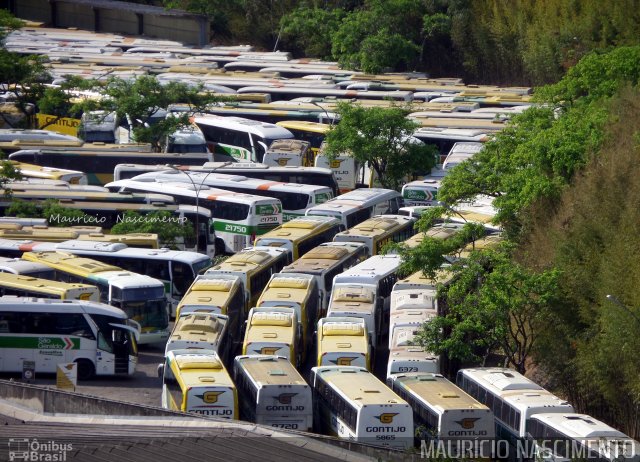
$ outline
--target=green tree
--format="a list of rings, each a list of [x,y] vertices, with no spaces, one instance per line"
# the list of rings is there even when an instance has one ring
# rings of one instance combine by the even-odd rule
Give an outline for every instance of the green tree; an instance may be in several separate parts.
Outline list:
[[[13,199],[9,206],[5,211],[5,215],[21,218],[42,218],[41,210],[38,206],[38,204],[32,201]]]
[[[415,143],[411,136],[417,127],[416,123],[406,118],[407,110],[397,107],[386,108],[378,107],[369,108],[340,102],[337,109],[342,121],[328,132],[326,138],[328,156],[335,156],[343,152],[349,152],[361,164],[368,162],[377,175],[384,188],[399,189],[407,173],[428,171],[436,164],[436,150],[431,146]]]
[[[159,211],[150,213],[143,216],[136,212],[125,212],[124,219],[112,227],[111,232],[115,234],[140,233],[156,233],[163,246],[174,248],[180,242],[184,242],[189,239],[193,240],[195,237],[194,228],[190,223],[180,223],[176,220],[174,215],[166,211]]]
[[[484,362],[491,353],[499,353],[503,355],[507,364],[524,374],[541,329],[544,312],[557,295],[558,272],[554,270],[535,273],[511,261],[509,254],[504,251],[472,251],[469,257],[452,265],[449,269],[452,273],[452,283],[439,289],[439,294],[446,296],[448,311],[443,315],[427,322],[414,341],[428,350],[462,362]]]
[[[57,199],[49,199],[38,205],[42,217],[46,219],[49,226],[56,227],[91,225],[96,222],[90,216],[86,215],[83,211],[62,206]]]
[[[347,12],[340,8],[328,9],[313,7],[301,6],[282,17],[280,22],[283,40],[287,46],[301,51],[306,56],[326,59],[331,57],[331,37],[338,29]]]
[[[104,97],[99,101],[86,101],[82,103],[86,109],[91,110],[98,109],[116,113],[120,119],[129,118],[133,125],[132,131],[135,141],[143,143],[150,143],[156,151],[160,151],[162,144],[167,136],[179,129],[189,125],[189,117],[198,112],[203,112],[208,105],[221,99],[204,90],[202,84],[194,87],[180,82],[161,83],[155,76],[145,75],[132,80],[126,80],[118,78],[111,78],[104,83],[92,82]],[[167,108],[173,104],[182,104],[185,110],[174,117],[167,117],[155,122],[154,117],[160,111]]]

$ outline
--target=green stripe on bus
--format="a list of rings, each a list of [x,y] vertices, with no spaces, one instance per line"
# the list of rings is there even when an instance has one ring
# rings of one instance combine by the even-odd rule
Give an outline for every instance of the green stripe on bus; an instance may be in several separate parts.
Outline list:
[[[65,338],[55,337],[12,337],[0,336],[0,348],[14,348],[37,349],[43,350],[46,349],[56,350],[73,349],[80,349],[80,339],[64,337]]]
[[[303,214],[285,213],[283,213],[283,223],[286,222],[287,222],[299,217],[303,217],[305,215]]]

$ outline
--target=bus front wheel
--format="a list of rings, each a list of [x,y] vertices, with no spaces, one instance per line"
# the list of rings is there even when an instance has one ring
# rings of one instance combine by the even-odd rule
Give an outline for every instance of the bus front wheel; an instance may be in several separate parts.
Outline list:
[[[80,359],[76,361],[77,365],[78,373],[77,375],[79,380],[88,380],[94,377],[95,373],[95,368],[92,362],[86,359]]]

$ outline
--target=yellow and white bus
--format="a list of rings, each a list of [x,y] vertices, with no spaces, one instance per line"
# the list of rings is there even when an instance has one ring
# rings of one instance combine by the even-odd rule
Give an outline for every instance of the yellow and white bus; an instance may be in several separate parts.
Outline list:
[[[426,177],[422,179],[409,182],[403,185],[401,190],[403,201],[405,206],[435,206],[440,204],[437,199],[437,195],[443,177]]]
[[[319,245],[282,270],[282,274],[293,273],[309,274],[315,277],[320,296],[320,317],[324,316],[328,308],[333,286],[333,278],[337,275],[363,261],[369,256],[366,246],[360,243],[344,242],[328,242]]]
[[[235,355],[233,340],[229,337],[228,324],[228,317],[219,313],[209,312],[198,312],[196,313],[186,313],[177,318],[170,336],[165,347],[165,357],[169,351],[187,349],[203,349],[216,351],[218,355],[227,366],[231,366],[230,362]]]
[[[261,355],[242,355],[235,358],[234,379],[238,392],[240,405],[240,415],[242,419],[269,426],[286,429],[304,431],[311,431],[313,424],[313,415],[312,392],[311,388],[287,358],[281,356]]]
[[[371,359],[371,342],[364,319],[353,317],[327,317],[319,320],[317,326],[317,366],[333,365],[362,367],[370,371],[373,366]]]
[[[302,327],[294,308],[286,307],[257,307],[250,310],[247,321],[242,350],[242,355],[278,355],[286,358],[296,367],[300,367],[302,363],[301,359]]]
[[[290,131],[296,139],[305,141],[310,143],[310,144],[314,159],[318,153],[327,133],[331,128],[330,124],[299,120],[288,120],[277,122],[276,125],[283,127]],[[308,164],[302,164],[305,166],[314,166],[313,162]]]
[[[65,181],[71,184],[87,185],[88,183],[87,177],[84,172],[73,170],[36,165],[23,162],[13,161],[9,161],[15,169],[17,169],[24,178],[31,178],[57,180]]]
[[[391,243],[404,241],[413,235],[415,219],[409,217],[398,215],[378,215],[354,226],[348,230],[338,233],[334,238],[334,242],[362,242],[367,246],[370,255],[380,255],[386,244]]]
[[[363,319],[368,333],[372,349],[376,350],[382,334],[383,326],[381,301],[376,296],[376,286],[367,284],[337,284],[333,290],[327,313],[327,319],[331,319],[335,317],[350,317]]]
[[[284,140],[275,140],[268,149],[263,158],[263,164],[271,166],[289,166],[294,167],[309,166],[313,166],[313,155],[308,142],[294,139],[286,139]]]
[[[132,319],[140,324],[141,330],[139,343],[154,343],[167,341],[169,334],[169,322],[163,282],[145,275],[122,270],[121,268],[93,260],[66,253],[51,251],[25,252],[22,258],[28,261],[44,264],[55,270],[56,279],[63,282],[89,284],[97,286],[100,291],[100,301],[121,309]]]
[[[235,343],[239,344],[241,337],[242,323],[245,317],[245,296],[242,281],[238,276],[226,274],[205,274],[198,275],[178,304],[176,311],[176,320],[188,313],[217,313],[228,317],[228,334]]]
[[[163,381],[161,404],[163,408],[168,409],[236,420],[239,416],[237,390],[230,376],[216,352],[212,350],[200,350],[188,349],[171,351],[166,355],[164,365],[159,371]]]
[[[358,442],[401,449],[407,449],[413,446],[414,425],[411,406],[372,374],[364,368],[343,366],[323,366],[312,368],[311,376],[314,398],[314,426],[315,430]]]
[[[337,219],[329,217],[309,216],[294,219],[259,237],[255,242],[255,246],[268,246],[282,248],[290,252],[293,262],[312,249],[323,243],[332,241],[336,234],[345,228]]]
[[[388,384],[392,390],[409,403],[413,411],[416,442],[424,440],[445,443],[441,446],[446,448],[461,459],[494,459],[495,433],[494,416],[490,409],[463,391],[440,374],[412,373],[395,375],[388,379]]]
[[[445,241],[455,236],[460,233],[464,225],[465,224],[452,222],[450,223],[439,223],[434,225],[425,232],[419,232],[404,241],[403,244],[410,249],[418,247],[425,239],[427,237],[440,240]]]
[[[28,297],[50,298],[62,300],[88,300],[97,302],[100,301],[100,294],[97,287],[88,284],[68,283],[43,279],[25,275],[20,275],[3,272],[0,272],[0,296],[9,295]]]
[[[63,300],[41,299],[26,297],[2,296],[0,303],[0,372],[21,372],[23,368],[23,361],[35,361],[35,373],[55,373],[58,363],[74,362],[78,364],[78,378],[82,380],[88,379],[95,375],[133,375],[136,366],[138,353],[136,339],[139,334],[138,326],[132,327],[127,315],[120,309],[100,303],[80,300]]]
[[[206,276],[215,277],[221,275],[229,275],[239,277],[245,292],[244,303],[244,315],[248,315],[249,309],[258,305],[258,300],[273,274],[280,272],[291,260],[287,250],[270,247],[260,247],[258,248],[247,248],[231,256],[221,263],[210,268],[205,272]]]
[[[315,279],[312,275],[293,273],[278,273],[272,275],[257,303],[257,307],[289,307],[295,310],[301,329],[301,360],[305,360],[312,344],[313,329],[319,318],[319,293]]]

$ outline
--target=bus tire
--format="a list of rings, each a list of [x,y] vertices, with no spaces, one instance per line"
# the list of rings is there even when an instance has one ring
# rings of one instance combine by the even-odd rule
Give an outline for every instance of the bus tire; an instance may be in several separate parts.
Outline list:
[[[86,359],[78,359],[76,362],[78,371],[77,375],[79,380],[88,380],[94,377],[95,373],[95,367],[92,362]]]

